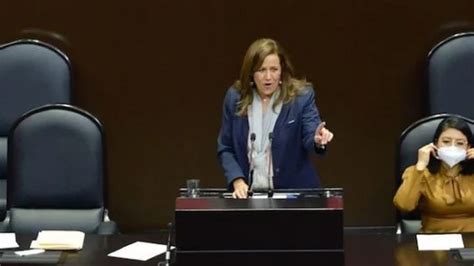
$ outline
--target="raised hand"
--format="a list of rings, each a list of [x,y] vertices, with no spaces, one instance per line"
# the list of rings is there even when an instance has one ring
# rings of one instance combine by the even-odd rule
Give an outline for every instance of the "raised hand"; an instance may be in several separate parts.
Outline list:
[[[416,165],[416,169],[420,171],[424,170],[428,166],[430,158],[430,155],[434,155],[432,156],[437,157],[436,153],[437,149],[437,147],[432,143],[431,143],[421,147],[418,151],[418,160]]]
[[[467,159],[474,159],[474,148],[469,148],[466,153],[467,155]]]
[[[326,145],[333,139],[334,135],[332,132],[325,128],[326,123],[325,122],[321,122],[318,126],[315,132],[314,140],[317,146],[322,146]]]

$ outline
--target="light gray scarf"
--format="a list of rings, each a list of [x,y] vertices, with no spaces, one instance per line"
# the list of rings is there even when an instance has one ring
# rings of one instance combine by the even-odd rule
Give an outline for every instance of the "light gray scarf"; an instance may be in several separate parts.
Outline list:
[[[273,105],[279,94],[279,89],[274,93],[271,98],[266,111],[263,112],[262,100],[256,91],[254,89],[252,104],[248,106],[249,135],[248,140],[248,155],[251,172],[253,169],[253,176],[251,188],[253,190],[264,190],[273,189],[273,175],[271,149],[269,137],[270,134],[273,130],[277,119],[282,107],[282,102],[273,108]],[[252,143],[250,136],[253,132],[255,135],[255,141]]]

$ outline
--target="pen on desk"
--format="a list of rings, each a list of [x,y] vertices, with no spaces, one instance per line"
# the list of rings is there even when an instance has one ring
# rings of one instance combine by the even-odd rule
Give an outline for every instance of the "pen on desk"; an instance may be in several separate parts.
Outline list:
[[[171,253],[170,255],[171,243],[171,238],[173,226],[171,222],[169,223],[168,224],[168,232],[167,247],[165,257],[166,262],[166,266],[169,266],[170,264],[170,259]]]

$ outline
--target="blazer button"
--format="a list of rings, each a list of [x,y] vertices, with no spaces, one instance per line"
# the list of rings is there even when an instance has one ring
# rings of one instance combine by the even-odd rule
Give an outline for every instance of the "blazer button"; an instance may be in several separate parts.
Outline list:
[[[275,171],[277,173],[279,173],[280,169],[278,168],[276,168]]]

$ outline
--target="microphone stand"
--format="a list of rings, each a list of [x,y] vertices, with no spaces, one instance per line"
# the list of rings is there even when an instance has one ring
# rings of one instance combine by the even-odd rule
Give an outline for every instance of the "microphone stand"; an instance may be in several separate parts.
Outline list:
[[[252,197],[253,195],[252,185],[253,181],[254,165],[253,160],[254,144],[256,139],[256,135],[255,133],[251,133],[250,137],[251,143],[249,159],[250,161],[249,170],[249,174],[248,181],[249,189],[247,193],[248,197]]]
[[[165,261],[160,261],[158,264],[158,266],[170,266],[171,264],[171,238],[173,227],[172,223],[170,221],[167,226],[168,230],[168,234],[166,251],[165,256]]]
[[[273,177],[271,173],[274,171],[272,171],[273,165],[272,152],[272,148],[273,132],[270,132],[269,135],[269,158],[268,175],[267,173],[268,181],[268,187],[269,185],[268,192],[268,198],[272,198],[273,196],[273,187],[272,183]]]

